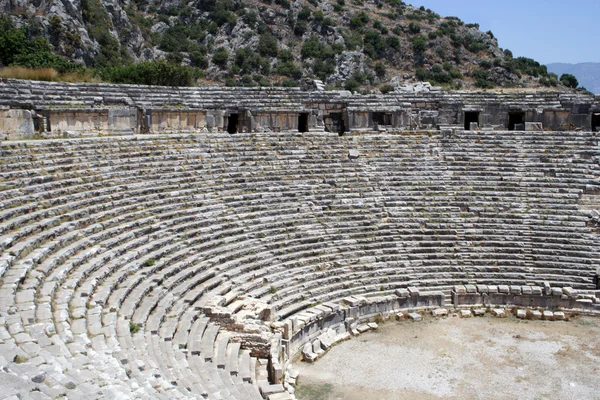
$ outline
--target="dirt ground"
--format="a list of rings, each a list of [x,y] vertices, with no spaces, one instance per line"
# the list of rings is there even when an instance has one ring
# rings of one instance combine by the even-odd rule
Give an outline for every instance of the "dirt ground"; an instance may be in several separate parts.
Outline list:
[[[568,322],[522,321],[514,318],[498,319],[491,317],[463,319],[451,316],[440,320],[427,318],[422,322],[389,322],[381,325],[378,331],[365,334],[335,346],[321,359],[313,365],[297,361],[293,367],[301,372],[296,394],[299,400],[320,400],[475,399],[600,399],[600,318],[577,317]]]

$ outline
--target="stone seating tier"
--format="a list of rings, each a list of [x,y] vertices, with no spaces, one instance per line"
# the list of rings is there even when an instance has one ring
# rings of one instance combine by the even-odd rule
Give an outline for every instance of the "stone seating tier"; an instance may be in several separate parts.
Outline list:
[[[597,140],[590,132],[561,133],[468,132],[451,139],[435,133],[338,137],[326,134],[172,135],[1,143],[0,176],[0,306],[0,362],[23,383],[14,394],[40,389],[39,398],[63,395],[73,398],[95,395],[164,398],[253,399],[277,389],[279,365],[306,343],[330,331],[314,332],[315,308],[324,303],[330,311],[358,295],[368,299],[363,308],[343,310],[358,321],[402,304],[417,307],[452,303],[454,290],[462,285],[569,288],[584,296],[563,304],[594,309],[599,240],[589,213],[581,206],[598,193],[600,170]],[[357,326],[342,326],[333,312],[330,328],[342,336]],[[405,290],[421,290],[421,300],[394,300]],[[294,337],[277,356],[277,333]]]

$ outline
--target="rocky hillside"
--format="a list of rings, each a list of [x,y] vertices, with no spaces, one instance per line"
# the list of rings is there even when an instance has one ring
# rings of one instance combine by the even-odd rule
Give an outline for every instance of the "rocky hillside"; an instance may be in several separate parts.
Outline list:
[[[54,53],[98,71],[145,61],[164,60],[170,63],[188,65],[200,69],[205,80],[233,85],[297,85],[302,78],[320,78],[328,87],[343,87],[354,90],[360,87],[381,87],[386,91],[412,81],[426,81],[449,88],[471,88],[560,86],[560,82],[543,66],[529,58],[513,58],[511,51],[500,49],[492,32],[481,32],[477,24],[466,24],[454,17],[443,17],[430,10],[416,8],[399,0],[360,1],[356,0],[295,0],[218,0],[185,1],[169,0],[0,0],[0,11],[11,18],[15,28],[20,28],[28,39],[40,36],[47,38]],[[0,56],[6,49],[6,42],[0,36]]]

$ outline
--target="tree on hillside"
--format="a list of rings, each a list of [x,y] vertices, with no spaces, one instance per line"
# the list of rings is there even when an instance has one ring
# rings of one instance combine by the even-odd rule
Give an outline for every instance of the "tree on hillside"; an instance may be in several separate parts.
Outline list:
[[[577,79],[574,75],[570,74],[565,74],[561,75],[560,80],[565,86],[572,88],[577,88],[579,84]]]

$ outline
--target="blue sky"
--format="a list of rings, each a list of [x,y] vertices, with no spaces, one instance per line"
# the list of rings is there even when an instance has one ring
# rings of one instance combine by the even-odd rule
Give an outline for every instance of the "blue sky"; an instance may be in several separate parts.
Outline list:
[[[468,23],[479,23],[481,31],[491,30],[499,41],[500,47],[513,51],[514,55],[530,57],[542,63],[565,62],[569,63],[590,62],[600,62],[600,37],[598,30],[600,15],[600,0],[448,0],[406,0],[405,2],[417,7],[424,6],[443,16],[456,16]]]

